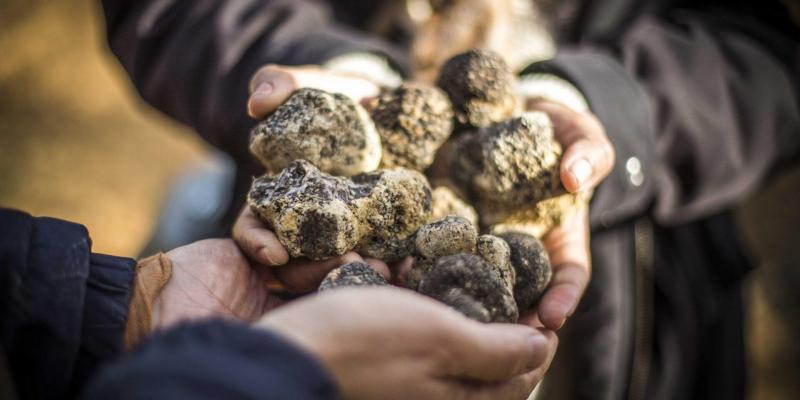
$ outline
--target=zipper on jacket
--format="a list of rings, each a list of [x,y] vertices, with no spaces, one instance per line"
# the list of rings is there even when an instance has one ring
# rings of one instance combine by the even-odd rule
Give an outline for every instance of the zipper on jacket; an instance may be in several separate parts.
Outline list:
[[[652,353],[652,344],[654,324],[654,294],[655,288],[654,265],[654,235],[652,223],[649,219],[643,218],[636,221],[634,225],[634,240],[635,262],[634,275],[635,283],[634,338],[634,345],[628,394],[628,400],[641,400],[645,399]]]

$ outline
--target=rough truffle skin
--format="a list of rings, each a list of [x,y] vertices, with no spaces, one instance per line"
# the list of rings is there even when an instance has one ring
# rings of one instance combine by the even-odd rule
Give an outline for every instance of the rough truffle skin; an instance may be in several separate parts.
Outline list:
[[[422,279],[432,268],[438,259],[445,256],[463,253],[474,253],[478,234],[477,230],[473,224],[463,217],[453,216],[448,216],[421,226],[414,237],[414,263],[406,278],[406,287],[416,290]]]
[[[355,261],[343,265],[329,272],[319,286],[319,291],[333,289],[338,287],[361,286],[384,286],[389,284],[385,278],[377,272],[371,268],[365,263],[359,261]]]
[[[513,293],[516,277],[516,273],[510,262],[511,250],[509,244],[501,238],[493,235],[482,235],[477,238],[476,245],[476,254],[485,260],[485,262],[494,269],[502,280],[509,291]]]
[[[458,216],[466,219],[475,226],[478,226],[478,215],[474,208],[459,197],[449,188],[445,186],[435,187],[432,193],[432,206],[431,221],[438,220],[448,216]]]
[[[373,99],[368,107],[376,128],[381,138],[383,153],[380,166],[384,168],[401,167],[422,171],[432,163],[437,150],[451,134],[453,114],[449,99],[444,92],[435,87],[417,83],[405,83],[396,88],[384,90],[377,98]]]
[[[498,55],[489,51],[473,49],[463,53],[459,54],[450,59],[443,65],[436,83],[441,88],[448,94],[453,107],[458,130],[485,127],[494,122],[505,120],[513,115],[517,107],[517,102],[514,93],[514,86],[515,78],[506,62]]]
[[[510,261],[516,275],[514,287],[514,297],[519,311],[524,312],[536,306],[549,284],[552,276],[552,268],[546,250],[541,242],[535,237],[522,233],[511,232],[498,235],[508,243],[511,251]]]
[[[272,114],[258,124],[251,133],[250,150],[271,173],[276,173],[287,167],[292,161],[300,159],[307,160],[323,171],[335,175],[350,176],[375,170],[379,165],[382,153],[380,138],[373,123],[364,109],[344,95],[328,93],[317,89],[304,88],[296,91]]]
[[[482,258],[472,254],[458,254],[440,258],[432,269],[423,278],[419,286],[419,292],[444,302],[467,316],[482,322],[516,322],[519,315],[516,304],[513,297],[497,274],[486,264]]]
[[[561,147],[554,138],[552,126],[548,117],[541,112],[532,112],[493,124],[476,132],[463,135],[456,140],[454,155],[449,168],[451,181],[464,189],[468,198],[477,209],[482,224],[487,227],[505,223],[511,226],[526,225],[533,227],[525,232],[540,236],[562,222],[564,217],[574,212],[579,202],[578,195],[566,193],[561,182],[560,173]],[[508,231],[508,227],[491,231],[493,232]]]
[[[422,226],[418,231],[416,235],[415,242],[416,253],[420,256],[427,259],[437,259],[444,256],[462,253],[474,253],[478,234],[474,225],[464,218],[455,216],[449,216],[444,218]]]
[[[351,179],[325,174],[304,159],[292,163],[277,176],[265,175],[254,180],[247,200],[254,213],[272,229],[292,257],[305,257],[315,260],[319,260],[341,255],[356,248],[364,256],[379,258],[390,262],[398,260],[410,254],[410,242],[418,229],[429,217],[431,206],[430,189],[424,177],[418,172],[400,168],[358,175]]]

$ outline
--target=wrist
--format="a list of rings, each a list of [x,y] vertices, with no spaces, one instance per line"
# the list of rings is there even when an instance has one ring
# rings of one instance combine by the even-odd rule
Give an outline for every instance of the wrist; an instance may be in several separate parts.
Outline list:
[[[322,65],[323,68],[330,71],[355,76],[363,77],[381,86],[388,87],[395,87],[402,83],[402,77],[390,64],[387,59],[376,54],[365,52],[355,52],[341,55],[333,58]]]
[[[155,310],[155,304],[162,290],[169,280],[172,273],[172,262],[166,254],[160,253],[141,260],[137,263],[127,323],[125,328],[124,343],[127,350],[132,349],[148,335],[156,324],[154,316]]]
[[[560,103],[578,112],[588,112],[589,108],[587,100],[577,87],[567,80],[553,74],[545,73],[530,73],[520,77],[517,82],[516,91],[519,98],[531,100],[543,99]]]

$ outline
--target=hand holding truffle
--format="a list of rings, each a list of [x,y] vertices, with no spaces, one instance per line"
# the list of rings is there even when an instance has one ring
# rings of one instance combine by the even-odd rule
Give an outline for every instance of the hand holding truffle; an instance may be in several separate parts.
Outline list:
[[[551,286],[540,302],[537,315],[524,316],[522,320],[526,322],[535,322],[536,317],[545,327],[558,330],[575,310],[589,281],[591,273],[591,259],[589,247],[589,233],[588,206],[584,206],[564,220],[543,238],[553,267],[553,276]],[[545,112],[552,122],[555,138],[564,149],[560,165],[560,178],[564,188],[571,193],[590,192],[610,173],[615,161],[615,152],[600,121],[591,112],[579,113],[562,104],[544,100],[538,100],[527,105],[527,109]]]
[[[257,326],[276,331],[317,356],[330,371],[337,382],[342,398],[353,399],[524,399],[529,395],[549,366],[557,345],[556,335],[550,332],[513,324],[482,324],[467,318],[437,302],[407,290],[382,287],[332,290],[288,304],[265,316]]]

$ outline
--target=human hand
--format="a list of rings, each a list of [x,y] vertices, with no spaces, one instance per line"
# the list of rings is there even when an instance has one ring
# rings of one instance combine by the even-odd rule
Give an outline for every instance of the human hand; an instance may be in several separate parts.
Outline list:
[[[299,258],[290,260],[289,254],[278,238],[252,211],[249,206],[245,206],[234,224],[232,235],[234,240],[246,256],[260,266],[265,278],[274,290],[287,291],[293,293],[306,293],[316,290],[321,282],[331,270],[351,261],[364,261],[379,273],[388,279],[391,275],[388,266],[380,260],[368,258],[364,260],[356,253],[351,252],[342,256],[320,261],[314,261],[303,258]]]
[[[380,88],[377,84],[361,76],[339,72],[328,71],[318,66],[309,65],[305,66],[290,66],[268,65],[258,70],[252,78],[249,87],[250,95],[247,106],[249,115],[255,119],[261,119],[271,113],[287,100],[295,90],[306,87],[319,89],[324,91],[344,94],[360,104],[365,99],[378,95]]]
[[[535,313],[522,316],[521,322],[556,330],[560,328],[575,310],[590,279],[591,261],[589,243],[588,207],[583,207],[559,226],[554,228],[545,236],[543,241],[553,267],[553,277],[549,288],[542,298]],[[600,121],[592,114],[588,112],[581,113],[559,103],[545,100],[537,100],[527,103],[527,109],[545,112],[549,116],[553,124],[555,137],[564,149],[560,169],[560,177],[565,188],[572,193],[592,191],[610,172],[615,162],[615,152]]]
[[[166,253],[172,264],[171,276],[154,303],[151,325],[153,329],[162,329],[176,324],[181,321],[211,317],[233,318],[248,321],[252,321],[260,317],[268,310],[278,305],[281,301],[271,296],[265,284],[263,275],[253,268],[232,240],[222,239],[211,239],[197,242],[174,249]]]
[[[510,324],[480,324],[433,300],[404,289],[382,287],[337,289],[291,303],[265,316],[257,325],[280,333],[317,356],[332,373],[339,385],[343,398],[354,399],[381,398],[386,399],[522,399],[527,397],[539,381],[549,365],[557,346],[557,337],[551,332]]]

